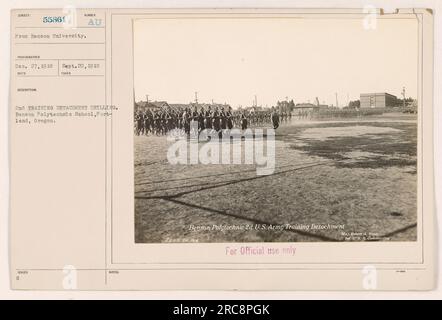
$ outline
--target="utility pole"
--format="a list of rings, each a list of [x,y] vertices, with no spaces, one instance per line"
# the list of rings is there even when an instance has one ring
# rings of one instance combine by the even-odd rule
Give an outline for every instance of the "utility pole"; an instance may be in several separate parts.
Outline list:
[[[198,92],[195,92],[195,104],[198,104]]]
[[[146,102],[148,106],[149,100],[149,96],[150,95],[146,94]]]
[[[336,101],[336,107],[339,107],[338,102],[338,95],[336,91],[335,95]]]
[[[257,95],[253,96],[255,97],[254,102],[254,106],[257,107]]]
[[[406,93],[405,88],[404,86],[402,91],[403,101],[403,106],[404,110],[406,106],[405,98],[406,100]]]

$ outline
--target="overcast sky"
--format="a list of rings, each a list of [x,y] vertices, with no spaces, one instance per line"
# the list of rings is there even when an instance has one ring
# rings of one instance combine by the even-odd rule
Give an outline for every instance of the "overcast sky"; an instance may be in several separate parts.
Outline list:
[[[359,93],[376,92],[388,92],[399,97],[404,85],[408,96],[417,97],[417,25],[416,19],[378,19],[376,30],[365,30],[361,19],[149,19],[134,21],[135,93],[137,102],[149,94],[149,100],[165,100],[171,103],[188,103],[194,100],[194,92],[198,91],[199,102],[226,102],[235,107],[239,105],[250,106],[256,93],[259,105],[275,106],[277,100],[294,99],[295,103],[314,101],[317,96],[321,103],[334,104],[336,91],[340,107],[347,103],[347,96],[351,100],[359,99]]]

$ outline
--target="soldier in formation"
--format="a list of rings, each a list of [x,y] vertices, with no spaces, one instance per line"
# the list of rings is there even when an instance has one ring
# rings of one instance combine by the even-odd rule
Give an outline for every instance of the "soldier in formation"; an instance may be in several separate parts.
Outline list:
[[[165,135],[172,130],[180,129],[189,135],[192,129],[191,122],[194,121],[198,123],[198,133],[206,129],[211,132],[218,132],[220,134],[226,130],[230,130],[236,127],[245,130],[249,127],[264,127],[270,124],[274,127],[278,127],[280,122],[288,122],[291,118],[291,113],[280,112],[275,109],[262,111],[234,110],[229,105],[205,105],[199,106],[195,105],[181,108],[168,106],[156,109],[151,108],[143,110],[139,110],[134,113],[134,131],[136,135]],[[275,119],[277,119],[277,125],[275,126]]]

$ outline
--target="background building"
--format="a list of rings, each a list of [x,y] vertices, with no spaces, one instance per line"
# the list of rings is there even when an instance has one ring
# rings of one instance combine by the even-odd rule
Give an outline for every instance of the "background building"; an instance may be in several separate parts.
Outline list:
[[[397,97],[388,93],[384,92],[382,93],[366,93],[360,94],[360,107],[363,108],[379,108],[392,107],[397,106],[398,102]]]

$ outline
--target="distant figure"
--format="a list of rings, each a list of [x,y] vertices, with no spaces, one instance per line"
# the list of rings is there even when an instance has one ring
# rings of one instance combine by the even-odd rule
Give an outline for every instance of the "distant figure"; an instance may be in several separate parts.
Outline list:
[[[272,108],[271,119],[273,126],[274,129],[276,130],[279,126],[279,115],[274,108]]]
[[[219,107],[217,107],[215,106],[212,113],[212,129],[216,132],[218,133],[218,136],[221,140],[222,135],[221,126],[221,113]]]
[[[190,110],[187,108],[186,108],[183,113],[182,116],[182,121],[185,133],[188,134],[190,133],[190,119],[191,115],[190,114]]]

